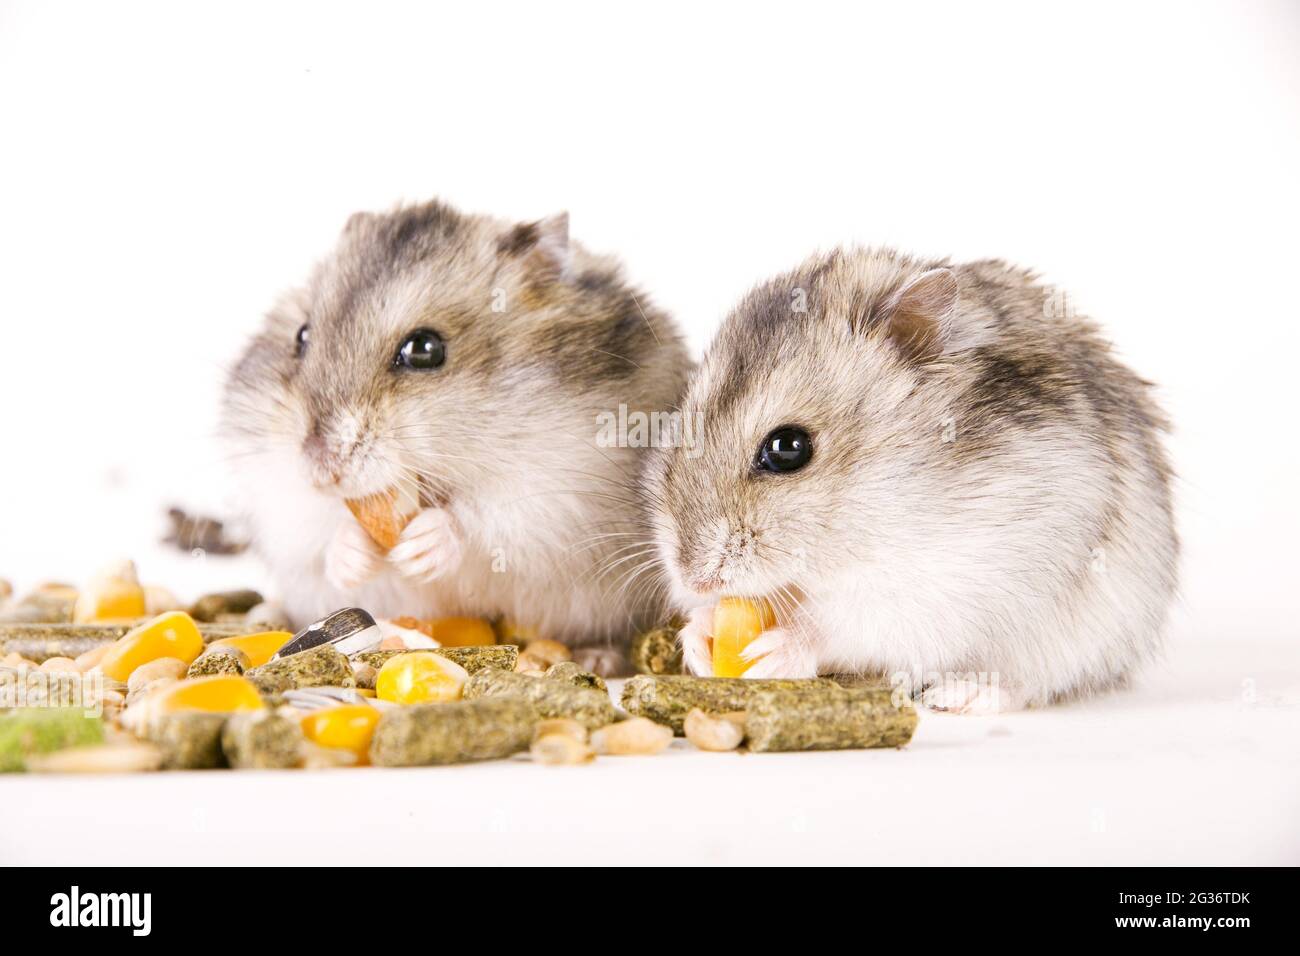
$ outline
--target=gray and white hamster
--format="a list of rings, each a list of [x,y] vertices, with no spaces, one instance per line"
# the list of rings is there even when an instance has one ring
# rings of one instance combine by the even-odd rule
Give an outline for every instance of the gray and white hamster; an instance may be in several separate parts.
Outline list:
[[[518,626],[576,644],[616,644],[658,612],[617,588],[616,555],[646,535],[635,487],[645,448],[601,445],[598,416],[623,406],[646,413],[675,407],[690,367],[684,345],[673,322],[625,282],[617,262],[591,254],[569,239],[567,215],[519,226],[430,202],[381,214],[357,213],[308,282],[278,302],[227,378],[222,419],[255,545],[270,567],[294,623],[300,625],[342,606],[363,606],[378,616],[507,616]],[[421,507],[387,555],[371,541],[344,503],[395,486]]]
[[[777,608],[777,626],[746,648],[751,677],[854,673],[889,677],[935,709],[978,713],[1047,703],[1116,686],[1157,650],[1175,588],[1178,546],[1171,504],[1171,470],[1160,440],[1167,424],[1146,383],[1117,360],[1093,323],[1071,314],[1054,291],[1001,261],[924,261],[886,250],[852,249],[817,257],[751,291],[730,314],[687,387],[682,413],[701,422],[697,447],[658,450],[645,475],[654,533],[676,605],[691,612],[681,637],[689,670],[709,673],[709,606],[722,594],[769,598]]]

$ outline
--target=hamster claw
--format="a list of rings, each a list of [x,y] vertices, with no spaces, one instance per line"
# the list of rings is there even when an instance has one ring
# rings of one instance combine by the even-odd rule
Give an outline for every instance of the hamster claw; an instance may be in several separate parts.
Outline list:
[[[376,575],[382,567],[383,555],[362,527],[354,521],[349,520],[342,523],[326,550],[324,568],[326,578],[333,587],[342,590],[350,590],[363,584]]]
[[[461,544],[450,514],[445,508],[429,508],[421,511],[407,524],[397,543],[388,554],[389,561],[395,565],[403,576],[425,583],[431,582],[455,571],[459,566],[461,559]]]

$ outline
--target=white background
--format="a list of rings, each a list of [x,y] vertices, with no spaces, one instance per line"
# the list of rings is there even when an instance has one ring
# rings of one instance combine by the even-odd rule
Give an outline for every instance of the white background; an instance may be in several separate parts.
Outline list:
[[[465,209],[527,219],[567,209],[580,242],[622,256],[632,276],[682,322],[697,350],[747,286],[818,248],[859,241],[960,258],[998,256],[1039,269],[1109,330],[1124,357],[1155,383],[1173,419],[1185,564],[1165,681],[1196,654],[1209,696],[1235,707],[1245,682],[1274,691],[1292,730],[1300,700],[1295,592],[1296,486],[1297,225],[1300,196],[1300,5],[1289,2],[1122,4],[476,4],[447,9],[381,4],[47,4],[0,2],[0,362],[0,574],[22,587],[49,576],[79,580],[109,557],[136,555],[146,576],[188,593],[225,584],[257,584],[255,564],[168,558],[156,547],[162,508],[173,500],[220,512],[226,498],[224,464],[210,439],[222,373],[277,292],[302,278],[352,211],[439,196]],[[1266,761],[1285,795],[1300,796],[1293,732]],[[1258,823],[1286,860],[1300,857],[1293,809]]]

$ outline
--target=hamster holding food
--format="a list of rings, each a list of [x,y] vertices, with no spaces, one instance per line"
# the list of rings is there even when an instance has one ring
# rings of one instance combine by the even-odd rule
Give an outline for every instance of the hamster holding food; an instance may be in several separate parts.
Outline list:
[[[646,539],[635,487],[645,449],[601,442],[597,417],[623,405],[646,414],[676,406],[690,365],[673,321],[627,284],[616,261],[591,254],[569,239],[567,214],[520,225],[464,214],[436,201],[379,214],[358,213],[349,220],[335,248],[304,285],[277,303],[228,376],[221,424],[241,486],[246,521],[297,625],[346,605],[363,606],[378,616],[507,616],[516,626],[574,644],[615,646],[658,612],[618,591],[616,557],[628,542]],[[377,542],[349,509],[378,497],[403,512],[390,540]]]
[[[1150,386],[1117,360],[1093,324],[1062,306],[1061,295],[1001,261],[923,261],[890,251],[854,249],[812,258],[794,271],[756,287],[730,314],[687,387],[682,412],[702,421],[697,447],[658,450],[647,468],[645,489],[657,544],[677,606],[690,613],[680,637],[688,670],[710,674],[710,608],[723,594],[766,600],[777,622],[745,648],[746,677],[797,677],[847,672],[889,678],[935,709],[980,713],[1042,704],[1116,687],[1157,651],[1176,584],[1177,541],[1171,503],[1171,469],[1160,441],[1168,423],[1150,395]]]

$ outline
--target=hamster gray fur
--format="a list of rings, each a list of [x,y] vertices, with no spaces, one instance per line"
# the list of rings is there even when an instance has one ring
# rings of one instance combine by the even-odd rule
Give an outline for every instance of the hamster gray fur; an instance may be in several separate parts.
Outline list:
[[[628,543],[646,540],[635,486],[646,448],[600,446],[598,416],[622,405],[647,412],[675,407],[690,366],[680,335],[671,320],[625,282],[618,264],[569,241],[567,215],[518,226],[430,202],[381,214],[357,213],[307,283],[278,302],[227,377],[221,425],[242,490],[242,511],[296,625],[355,604],[382,616],[508,616],[517,624],[570,643],[613,647],[657,614],[646,591],[639,600],[617,588],[616,557]],[[420,493],[422,506],[387,556],[372,543],[343,502],[392,487]],[[445,342],[445,364],[420,370],[397,364],[406,337],[419,329],[433,330]]]
[[[730,314],[688,385],[682,414],[701,421],[699,448],[658,450],[645,475],[654,533],[676,605],[690,613],[681,637],[689,670],[709,673],[709,606],[722,594],[770,597],[779,621],[747,649],[752,677],[852,673],[888,677],[935,709],[982,713],[1038,705],[1116,687],[1157,650],[1176,585],[1177,542],[1163,435],[1168,426],[1146,383],[1117,360],[1093,323],[1060,307],[1059,294],[999,260],[960,264],[916,259],[887,250],[852,249],[817,257],[750,292]],[[759,467],[758,449],[775,428],[800,425],[810,436],[811,456],[803,467],[777,474]]]

